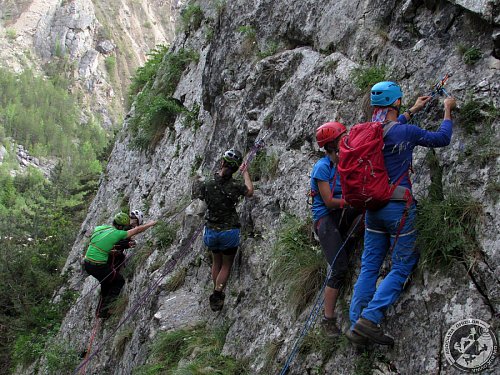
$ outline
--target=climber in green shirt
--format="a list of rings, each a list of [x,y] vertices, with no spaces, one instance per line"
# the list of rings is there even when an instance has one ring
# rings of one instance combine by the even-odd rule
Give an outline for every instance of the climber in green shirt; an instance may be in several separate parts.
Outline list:
[[[96,278],[101,284],[101,300],[98,307],[98,316],[105,318],[109,316],[109,311],[110,303],[114,301],[119,294],[125,282],[124,278],[107,262],[113,247],[122,240],[130,238],[135,235],[140,233],[155,225],[157,221],[151,221],[147,223],[125,231],[130,224],[130,216],[123,212],[121,212],[115,215],[112,226],[106,225],[96,227],[90,239],[90,243],[86,252],[84,260],[84,267],[87,273]]]

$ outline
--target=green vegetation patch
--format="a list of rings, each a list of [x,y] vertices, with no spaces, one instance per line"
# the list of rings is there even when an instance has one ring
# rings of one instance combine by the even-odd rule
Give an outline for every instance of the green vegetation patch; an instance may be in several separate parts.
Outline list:
[[[443,200],[433,200],[431,196],[419,201],[419,212],[415,223],[419,233],[417,240],[417,245],[421,254],[420,266],[434,269],[448,266],[454,261],[466,261],[470,259],[477,248],[476,229],[483,215],[483,209],[481,204],[465,194],[451,191]]]
[[[494,119],[498,117],[500,111],[492,104],[484,103],[470,97],[461,107],[459,112],[458,121],[465,130],[467,134],[471,134],[475,132],[477,127],[483,128],[483,127],[491,125]]]
[[[459,53],[462,55],[462,59],[464,63],[468,65],[472,65],[474,64],[481,59],[483,55],[482,51],[478,48],[474,46],[469,47],[462,44],[459,44],[457,48]]]
[[[325,269],[326,264],[320,248],[314,241],[311,235],[311,221],[303,221],[294,216],[288,215],[283,219],[278,235],[278,239],[273,250],[272,281],[284,285],[287,297],[285,298],[294,309],[298,315],[316,295],[320,289],[326,275]]]
[[[250,374],[248,366],[246,362],[221,354],[228,330],[228,326],[210,327],[203,325],[198,325],[192,328],[187,328],[169,332],[159,333],[153,342],[146,365],[142,366],[133,373],[139,375],[166,374],[179,375],[184,374],[207,374],[230,375],[241,375]]]
[[[199,60],[199,54],[193,51],[182,49],[176,52],[165,52],[165,46],[156,49],[144,67],[138,69],[131,86],[130,92],[131,96],[142,89],[135,99],[135,110],[129,124],[132,140],[131,144],[133,148],[144,150],[154,147],[163,136],[166,128],[172,129],[177,116],[182,113],[190,112],[184,107],[180,101],[172,97],[184,71],[190,62]],[[152,83],[157,79],[156,86]]]
[[[372,66],[370,67],[359,67],[354,69],[351,73],[351,77],[356,87],[361,90],[365,90],[369,88],[378,82],[385,81],[387,78],[386,74],[388,69],[384,66]]]
[[[155,246],[161,250],[165,250],[172,245],[177,236],[177,229],[175,226],[163,221],[159,221],[153,229],[152,233],[154,246]]]
[[[203,11],[199,5],[195,3],[191,3],[181,10],[180,17],[183,31],[196,30],[200,27],[204,17]]]
[[[279,51],[280,47],[279,43],[274,41],[267,42],[263,49],[258,52],[257,56],[261,59],[274,55]]]
[[[279,156],[275,153],[270,153],[269,155],[264,151],[260,151],[255,158],[249,169],[249,172],[253,180],[256,181],[263,179],[271,179],[275,177],[277,173],[279,164]]]

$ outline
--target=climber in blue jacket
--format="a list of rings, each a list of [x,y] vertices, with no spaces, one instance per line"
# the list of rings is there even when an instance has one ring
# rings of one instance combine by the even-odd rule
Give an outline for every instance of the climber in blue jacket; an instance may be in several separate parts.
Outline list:
[[[444,101],[444,118],[438,130],[434,132],[425,130],[407,123],[415,113],[420,112],[433,97],[427,96],[419,97],[413,107],[399,115],[402,93],[400,88],[395,82],[381,82],[374,85],[371,90],[372,121],[397,121],[384,138],[384,161],[391,182],[401,180],[399,186],[409,190],[405,200],[392,199],[388,204],[379,210],[366,212],[364,246],[360,274],[354,288],[350,309],[351,328],[345,334],[355,344],[364,345],[370,342],[382,345],[394,345],[393,337],[385,335],[380,325],[386,311],[398,298],[408,277],[418,262],[419,255],[415,247],[417,235],[414,224],[417,206],[411,197],[411,185],[409,173],[412,163],[413,150],[415,146],[434,147],[443,147],[449,145],[452,134],[452,122],[451,111],[456,106],[455,98],[447,97]],[[376,284],[381,266],[388,250],[392,248],[392,268],[376,289]]]

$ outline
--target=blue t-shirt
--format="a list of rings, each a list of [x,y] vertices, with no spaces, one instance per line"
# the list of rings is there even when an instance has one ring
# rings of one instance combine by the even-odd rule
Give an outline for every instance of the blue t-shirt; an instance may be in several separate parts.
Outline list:
[[[330,209],[326,207],[319,191],[318,181],[328,181],[331,189],[333,189],[334,182],[333,179],[336,178],[335,187],[333,198],[341,198],[342,194],[340,182],[340,176],[338,172],[336,177],[335,176],[336,169],[328,156],[325,156],[315,164],[311,173],[310,187],[314,195],[311,208],[313,216],[313,220],[316,221],[330,212]]]
[[[393,126],[384,138],[384,147],[383,152],[385,165],[391,182],[395,183],[401,176],[407,172],[412,163],[413,150],[415,146],[436,147],[443,147],[450,144],[452,133],[452,120],[443,120],[438,130],[434,132],[425,130],[415,125],[406,124],[406,118],[403,114],[398,117],[399,123]],[[410,181],[407,174],[400,183],[400,185],[411,189]]]

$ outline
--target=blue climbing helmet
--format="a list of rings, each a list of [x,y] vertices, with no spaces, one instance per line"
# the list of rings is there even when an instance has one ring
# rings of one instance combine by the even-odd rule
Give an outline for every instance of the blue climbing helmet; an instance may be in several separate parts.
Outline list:
[[[378,107],[385,107],[390,106],[398,99],[402,98],[402,92],[400,87],[396,83],[389,81],[384,81],[376,84],[372,87],[371,92],[371,106]]]

